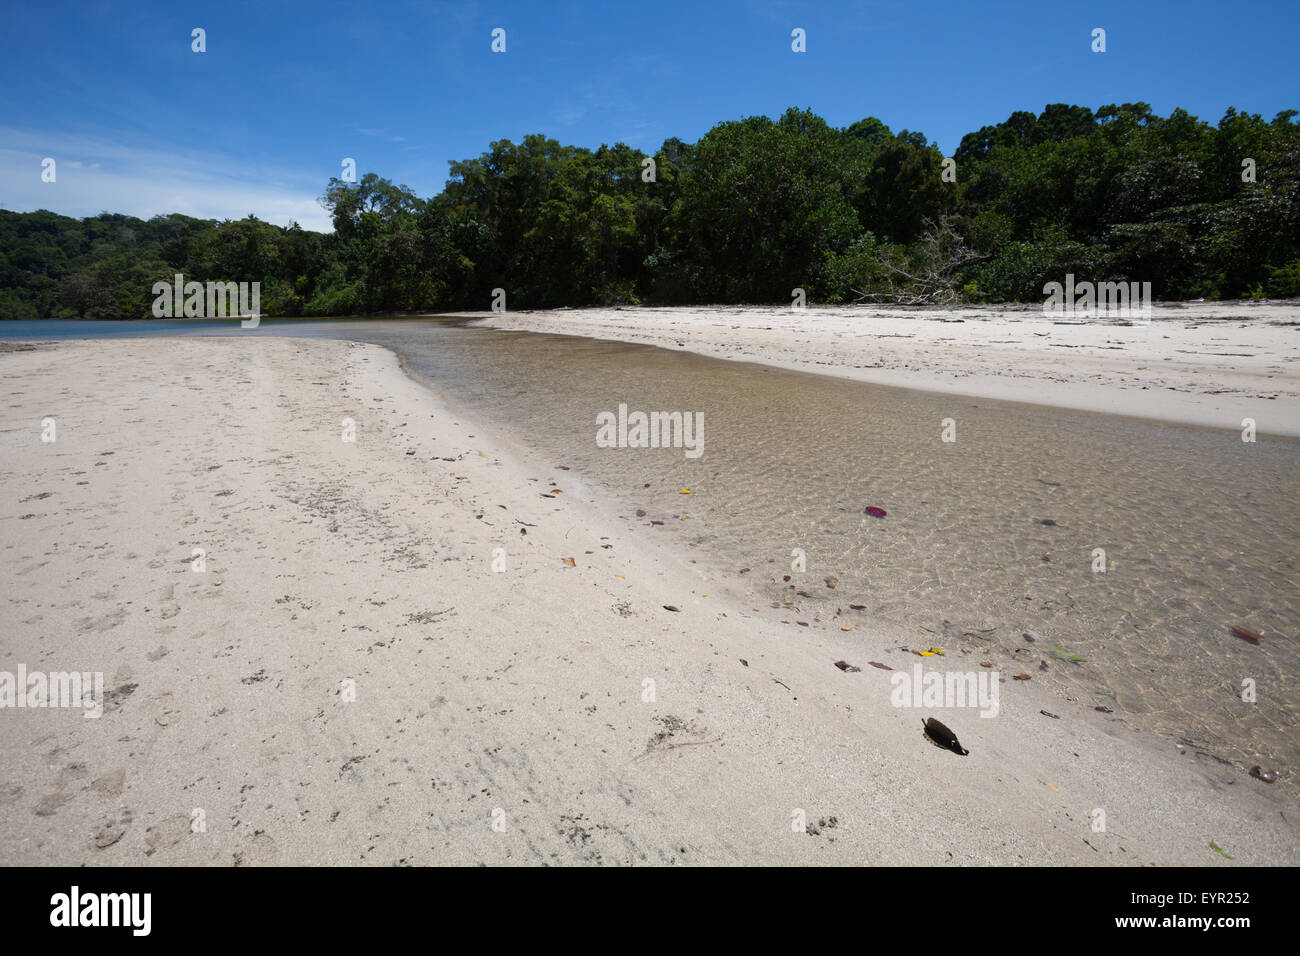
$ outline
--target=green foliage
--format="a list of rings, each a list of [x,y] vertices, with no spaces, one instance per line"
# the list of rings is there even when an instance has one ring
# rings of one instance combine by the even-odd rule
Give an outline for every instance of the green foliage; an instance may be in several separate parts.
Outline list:
[[[872,289],[882,270],[881,262],[883,250],[873,233],[862,234],[842,252],[825,252],[819,273],[821,280],[816,289],[826,301],[845,301],[853,297],[856,290]]]
[[[1099,108],[1052,104],[965,135],[955,153],[957,181],[943,181],[944,156],[919,131],[893,131],[873,116],[837,130],[808,110],[789,109],[777,120],[760,116],[719,123],[694,144],[673,137],[650,156],[621,143],[590,150],[538,135],[494,142],[479,157],[452,163],[446,189],[429,200],[370,172],[354,184],[331,179],[322,198],[335,232],[320,235],[255,219],[217,222],[170,214],[147,220],[107,213],[79,220],[43,211],[21,214],[0,210],[0,318],[70,317],[147,318],[156,280],[259,281],[266,315],[331,315],[488,308],[494,288],[505,288],[511,309],[630,303],[788,302],[796,286],[814,301],[1042,301],[1044,284],[1073,272],[1080,280],[1151,281],[1155,298],[1300,296],[1300,126],[1292,109],[1270,120],[1230,108],[1214,127],[1179,109],[1162,118],[1141,102]],[[653,182],[642,176],[653,158]]]
[[[1277,298],[1293,297],[1300,296],[1300,258],[1282,266],[1272,268],[1267,287],[1269,296]]]

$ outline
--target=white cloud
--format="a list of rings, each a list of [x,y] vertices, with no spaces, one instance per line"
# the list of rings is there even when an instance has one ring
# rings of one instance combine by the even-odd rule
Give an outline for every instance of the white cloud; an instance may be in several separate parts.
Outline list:
[[[92,216],[104,211],[149,218],[157,214],[178,213],[206,219],[239,219],[251,214],[278,226],[295,220],[306,230],[331,231],[329,216],[317,201],[332,170],[302,172],[251,168],[241,159],[203,151],[146,148],[64,135],[0,128],[0,206],[15,211],[29,211],[42,208],[73,217]],[[43,157],[55,158],[57,179],[52,184],[41,180]]]

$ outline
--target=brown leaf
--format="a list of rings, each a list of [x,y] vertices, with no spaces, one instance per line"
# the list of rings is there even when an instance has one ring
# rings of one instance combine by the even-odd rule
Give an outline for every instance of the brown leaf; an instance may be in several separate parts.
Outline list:
[[[852,673],[859,672],[862,669],[847,662],[842,660],[834,663],[836,667],[843,671]]]
[[[870,665],[877,668],[885,670],[893,670],[893,668],[886,664],[879,662],[873,661],[869,661]]]
[[[1261,635],[1255,633],[1241,627],[1234,626],[1230,629],[1234,635],[1254,645],[1258,645],[1261,639]]]

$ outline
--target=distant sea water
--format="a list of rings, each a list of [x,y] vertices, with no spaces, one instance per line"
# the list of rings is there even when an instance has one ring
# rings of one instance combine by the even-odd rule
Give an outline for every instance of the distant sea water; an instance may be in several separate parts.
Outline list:
[[[1300,765],[1300,441],[1266,436],[1245,444],[1238,433],[891,388],[629,344],[562,336],[465,328],[454,320],[265,321],[257,331],[214,322],[0,322],[0,340],[195,334],[282,335],[351,339],[384,345],[401,355],[410,371],[507,437],[513,436],[636,508],[718,574],[761,589],[771,601],[794,601],[803,618],[860,603],[862,627],[883,620],[915,632],[915,648],[942,647],[962,663],[991,660],[1004,676],[1021,671],[1060,694],[1248,770],[1255,764],[1287,770]],[[705,453],[693,461],[679,449],[608,449],[595,446],[596,416],[624,403],[632,410],[703,412]],[[1265,636],[1257,647],[1232,635],[1234,624]],[[957,442],[941,442],[941,421],[956,422]],[[807,553],[807,571],[791,572],[791,551]],[[1072,664],[1050,651],[1053,646],[1086,659]],[[1256,702],[1241,700],[1245,680],[1254,681]],[[1093,571],[1098,548],[1105,550],[1106,573]],[[884,519],[863,514],[868,505],[886,510]]]

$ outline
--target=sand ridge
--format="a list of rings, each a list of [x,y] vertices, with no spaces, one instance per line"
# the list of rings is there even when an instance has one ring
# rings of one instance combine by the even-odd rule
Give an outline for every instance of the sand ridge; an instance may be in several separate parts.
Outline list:
[[[749,361],[892,386],[1240,430],[1243,417],[1255,418],[1257,432],[1300,437],[1300,304],[1279,302],[1169,303],[1153,306],[1151,322],[1126,325],[1044,315],[1040,306],[994,306],[947,309],[869,306],[792,308],[758,307],[632,307],[466,314],[488,327],[604,338],[693,351],[713,357]]]

